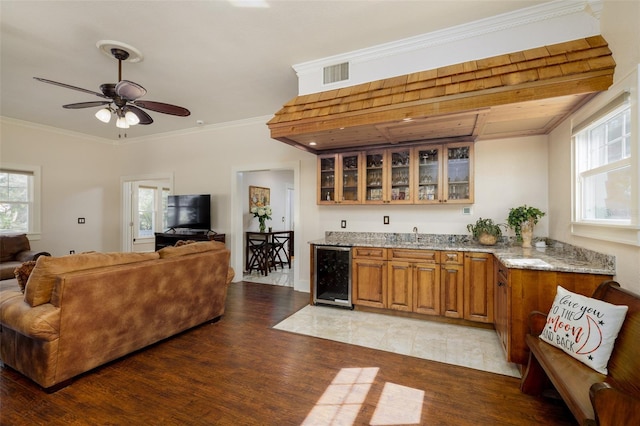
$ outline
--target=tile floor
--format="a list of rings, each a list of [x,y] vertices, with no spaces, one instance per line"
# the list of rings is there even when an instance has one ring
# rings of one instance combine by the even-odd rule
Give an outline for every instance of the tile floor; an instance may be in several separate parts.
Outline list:
[[[294,287],[294,269],[296,265],[295,259],[293,258],[291,270],[286,266],[283,268],[279,268],[275,271],[271,271],[267,276],[262,275],[259,271],[244,272],[243,277],[243,281],[275,285],[289,287]]]
[[[494,330],[439,323],[438,322],[390,316],[341,308],[309,305],[278,324],[274,328],[285,331],[328,339],[420,358],[437,361],[519,378],[521,376],[515,364],[507,362],[497,336]]]
[[[342,342],[481,370],[520,378],[521,375],[515,364],[506,362],[504,354],[495,331],[486,329],[453,325],[351,310],[337,307],[309,305],[278,324],[274,328],[285,331],[328,339]],[[294,258],[291,269],[279,268],[265,276],[255,271],[243,275],[244,281],[266,284],[293,287],[293,273],[296,263]]]

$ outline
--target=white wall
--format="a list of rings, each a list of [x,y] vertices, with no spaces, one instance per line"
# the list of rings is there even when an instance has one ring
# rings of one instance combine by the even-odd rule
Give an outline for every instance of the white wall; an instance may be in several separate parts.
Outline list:
[[[299,81],[299,95],[324,91],[450,65],[573,40],[600,34],[600,26],[596,16],[599,10],[597,1],[550,1],[536,6],[442,30],[351,52],[294,65]],[[323,67],[350,62],[349,80],[323,85]],[[634,21],[627,17],[629,25],[637,25],[637,14]]]
[[[640,247],[575,236],[571,236],[571,117],[550,134],[549,165],[549,201],[551,208],[550,215],[553,219],[550,228],[550,237],[580,246],[616,256],[616,278],[622,286],[640,294]],[[609,45],[617,64],[614,79],[614,85],[625,78],[640,62],[640,27],[638,23],[640,19],[640,2],[630,1],[605,0],[601,21],[602,33]],[[640,136],[636,132],[634,141],[636,153],[640,151]],[[596,98],[591,103],[600,101]]]
[[[246,231],[258,231],[259,225],[258,221],[249,210],[249,186],[255,186],[270,188],[270,205],[272,209],[272,219],[265,222],[267,227],[271,227],[275,230],[284,230],[284,218],[286,215],[286,191],[288,186],[294,186],[294,174],[292,170],[275,170],[273,171],[259,171],[243,173],[243,191],[244,195],[243,208],[243,229]]]
[[[265,164],[296,164],[299,169],[298,202],[300,207],[296,227],[296,255],[300,271],[296,289],[308,291],[309,267],[309,241],[321,238],[326,230],[340,230],[340,219],[348,220],[347,231],[410,232],[414,225],[423,233],[465,233],[467,224],[482,216],[504,221],[510,207],[526,203],[549,212],[536,228],[536,233],[616,255],[618,277],[624,286],[640,291],[639,253],[637,248],[584,239],[573,239],[568,235],[570,192],[570,152],[567,122],[554,131],[549,140],[546,136],[477,142],[476,147],[476,199],[471,216],[461,215],[462,206],[365,206],[337,207],[316,205],[316,157],[310,154],[271,139],[266,124],[270,116],[238,123],[204,127],[187,134],[173,134],[140,141],[130,141],[121,147],[88,137],[2,118],[0,161],[42,166],[43,211],[42,239],[32,243],[34,248],[62,255],[71,250],[115,251],[120,249],[120,177],[133,175],[172,174],[175,193],[211,193],[213,205],[212,228],[227,235],[227,244],[234,254],[241,250],[242,236],[233,227],[231,199],[245,194],[233,194],[235,170],[261,170]],[[605,0],[601,23],[603,35],[609,43],[618,66],[615,73],[628,73],[632,66],[640,62],[640,30],[637,24],[640,13],[640,2]],[[391,225],[382,225],[382,215],[390,215]],[[77,217],[86,217],[86,225],[77,225]],[[274,105],[275,112],[281,105]]]
[[[41,240],[30,241],[33,249],[47,251],[57,256],[68,254],[72,250],[78,252],[95,250],[102,251],[116,251],[120,248],[119,236],[120,216],[119,159],[117,147],[82,135],[59,131],[55,129],[2,118],[1,126],[0,162],[41,166],[42,194],[41,203]],[[78,217],[85,217],[85,224],[77,224]]]
[[[601,33],[608,43],[613,55],[616,65],[614,80],[615,81],[625,76],[635,68],[640,62],[640,24],[640,1],[634,0],[604,0],[604,6],[601,18]]]
[[[510,208],[525,204],[548,211],[547,190],[547,136],[530,137],[476,142],[475,147],[475,204],[410,205],[406,206],[380,205],[370,206],[363,205],[351,206],[319,206],[321,229],[330,231],[410,233],[415,226],[420,233],[445,234],[468,234],[466,227],[468,223],[474,223],[479,217],[491,218],[498,223],[505,223]],[[536,236],[548,236],[548,220],[546,216],[539,222],[534,231]],[[471,206],[472,215],[462,214],[463,207]],[[347,220],[347,229],[340,229],[341,220]],[[383,218],[387,214],[390,220],[389,225],[383,225]]]
[[[572,208],[572,190],[571,186],[572,174],[571,166],[572,162],[571,126],[572,122],[579,123],[596,110],[607,104],[621,89],[616,83],[609,91],[597,97],[584,107],[582,112],[576,114],[566,121],[551,134],[549,158],[550,164],[550,181],[555,183],[549,187],[550,204],[553,208],[551,214],[554,219],[550,229],[551,237],[563,241],[576,245],[616,256],[616,266],[617,274],[616,278],[622,286],[640,294],[640,247],[628,244],[611,242],[600,239],[582,237],[572,234],[571,230]],[[630,80],[636,81],[635,88],[631,90],[637,97],[637,74],[634,73],[631,79],[626,79],[624,87],[628,87],[626,83]],[[636,132],[635,137],[635,155],[639,154],[638,136]]]
[[[539,136],[478,142],[475,146],[476,193],[471,215],[462,215],[462,206],[316,206],[316,156],[271,139],[262,120],[239,126],[219,126],[184,135],[174,135],[117,147],[54,131],[2,122],[2,161],[41,165],[43,177],[43,213],[42,240],[34,243],[34,248],[51,251],[56,255],[67,254],[69,249],[114,251],[120,248],[120,176],[168,173],[174,175],[175,193],[210,193],[214,204],[212,221],[215,231],[227,233],[227,246],[242,259],[242,217],[239,232],[232,228],[231,188],[234,170],[259,170],[275,164],[299,164],[299,208],[296,231],[298,270],[297,290],[309,291],[309,241],[321,238],[326,230],[340,230],[340,219],[348,220],[347,231],[390,232],[409,232],[416,225],[421,233],[466,233],[466,225],[481,216],[504,222],[510,207],[527,203],[550,213],[536,227],[536,234],[571,242],[557,229],[565,218],[558,219],[570,198],[569,194],[555,192],[569,185],[567,147],[553,139],[550,150],[546,136]],[[618,273],[623,277],[637,275],[637,261],[618,262]],[[581,243],[595,250],[609,249],[605,244]],[[622,250],[614,253],[629,261],[633,253]],[[243,188],[237,196],[246,204],[248,196]],[[382,225],[382,215],[390,215],[391,225]],[[87,217],[87,225],[76,225],[76,218]],[[547,199],[547,191],[555,194],[550,203]]]
[[[296,283],[296,289],[309,291],[309,248],[306,242],[322,236],[315,229],[315,223],[308,231],[306,219],[316,217],[315,192],[315,156],[270,138],[268,128],[265,124],[270,117],[262,118],[220,126],[206,126],[194,132],[128,143],[118,148],[122,175],[161,173],[171,173],[174,178],[174,193],[210,193],[212,197],[212,228],[217,232],[226,234],[227,245],[232,252],[232,264],[236,270],[236,281],[241,279],[243,263],[243,228],[247,219],[251,222],[251,217],[248,213],[248,195],[245,184],[236,185],[237,170],[290,169],[290,164],[298,164],[300,168],[300,193],[300,208],[297,214],[304,219],[295,230],[296,248],[296,257],[301,260],[295,274],[301,277]],[[232,204],[239,196],[242,207],[235,218],[231,219],[236,210]],[[262,181],[255,181],[258,186],[270,187]],[[231,190],[236,187],[238,194],[231,194]],[[313,195],[309,201],[309,187]],[[272,221],[273,229],[278,229],[277,225]]]

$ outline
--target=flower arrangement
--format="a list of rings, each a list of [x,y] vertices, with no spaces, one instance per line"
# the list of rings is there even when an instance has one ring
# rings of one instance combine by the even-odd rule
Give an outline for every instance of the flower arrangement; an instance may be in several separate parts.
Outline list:
[[[251,208],[251,212],[253,216],[258,218],[259,222],[259,228],[260,232],[264,232],[266,228],[265,224],[265,220],[271,220],[272,210],[270,206],[255,206]]]

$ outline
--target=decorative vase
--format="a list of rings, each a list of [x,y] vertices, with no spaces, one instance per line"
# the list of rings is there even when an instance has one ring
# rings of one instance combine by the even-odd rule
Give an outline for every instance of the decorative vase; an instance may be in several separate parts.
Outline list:
[[[532,247],[532,243],[533,231],[534,223],[532,219],[527,221],[521,224],[521,229],[522,247],[528,248]]]
[[[486,233],[482,233],[479,237],[478,240],[481,245],[495,245],[497,241],[497,236]]]
[[[265,222],[265,218],[263,217],[259,217],[259,231],[261,232],[265,232],[266,227]]]

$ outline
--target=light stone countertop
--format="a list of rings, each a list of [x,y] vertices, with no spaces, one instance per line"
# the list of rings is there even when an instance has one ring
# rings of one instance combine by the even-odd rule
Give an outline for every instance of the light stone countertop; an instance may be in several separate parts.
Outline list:
[[[349,233],[345,232],[327,232],[324,239],[310,241],[309,244],[342,247],[351,247],[355,246],[366,247],[401,248],[447,251],[466,251],[491,253],[506,267],[512,269],[524,269],[608,275],[615,275],[615,257],[556,241],[546,240],[552,244],[545,247],[524,248],[518,245],[507,242],[502,242],[494,246],[481,245],[473,240],[469,236],[455,235],[418,234]]]

